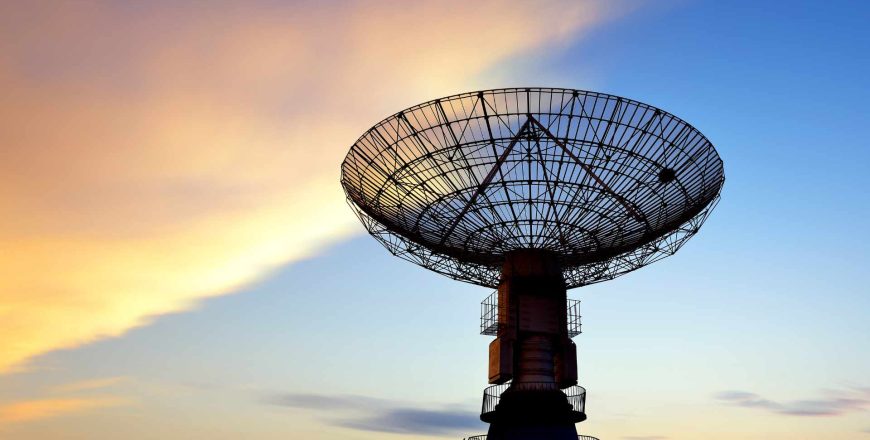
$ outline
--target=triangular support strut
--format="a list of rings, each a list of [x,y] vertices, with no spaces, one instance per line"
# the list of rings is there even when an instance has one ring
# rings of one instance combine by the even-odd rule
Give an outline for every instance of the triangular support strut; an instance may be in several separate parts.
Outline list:
[[[454,231],[458,224],[468,212],[478,198],[487,188],[513,149],[525,132],[529,130],[532,124],[536,125],[547,137],[557,145],[588,174],[592,177],[595,182],[622,205],[631,216],[645,225],[647,231],[651,231],[651,226],[644,214],[634,208],[627,200],[616,192],[593,171],[591,167],[586,164],[578,157],[546,127],[530,114],[527,114],[527,119],[507,147],[497,159],[495,163],[456,218],[451,223],[446,232],[441,239],[440,243],[442,246]]]

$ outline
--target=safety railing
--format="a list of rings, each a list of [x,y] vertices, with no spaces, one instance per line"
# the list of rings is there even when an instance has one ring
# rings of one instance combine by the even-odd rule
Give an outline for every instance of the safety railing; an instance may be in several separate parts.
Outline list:
[[[512,384],[512,381],[504,384],[490,386],[485,389],[483,393],[483,399],[481,413],[482,417],[490,413],[494,412],[500,400],[501,396]],[[585,414],[586,392],[585,388],[576,385],[561,390],[572,407],[572,411]],[[524,382],[521,386],[527,390],[547,390],[554,389],[554,383],[532,383]]]
[[[487,439],[487,435],[483,434],[485,435],[479,435],[467,437],[462,440],[485,440]],[[600,440],[596,437],[595,437],[584,435],[578,435],[578,440]]]
[[[497,336],[499,327],[498,318],[498,291],[496,290],[481,302],[481,335]]]
[[[498,291],[494,291],[481,302],[480,331],[481,335],[494,336],[498,336],[499,324],[499,314]],[[569,337],[573,338],[581,333],[580,301],[573,299],[567,299],[567,328]]]
[[[568,298],[567,301],[567,324],[569,337],[573,338],[582,333],[581,328],[580,301]]]

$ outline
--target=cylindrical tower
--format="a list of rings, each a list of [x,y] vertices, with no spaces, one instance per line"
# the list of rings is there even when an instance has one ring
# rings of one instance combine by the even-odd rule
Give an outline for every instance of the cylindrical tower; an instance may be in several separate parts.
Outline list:
[[[558,256],[549,251],[537,249],[520,249],[506,254],[498,290],[499,310],[497,338],[490,343],[490,359],[489,382],[495,384],[501,384],[511,380],[511,384],[500,397],[500,401],[493,412],[485,413],[481,419],[490,424],[488,440],[515,440],[545,433],[548,439],[576,440],[577,434],[574,424],[585,419],[585,414],[575,412],[561,389],[577,384],[576,349],[568,334],[567,323],[567,293]]]

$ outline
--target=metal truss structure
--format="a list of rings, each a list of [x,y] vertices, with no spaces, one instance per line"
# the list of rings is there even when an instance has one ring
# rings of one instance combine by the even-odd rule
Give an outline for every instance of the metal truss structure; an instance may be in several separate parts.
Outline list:
[[[356,141],[342,164],[341,182],[352,207],[369,232],[397,256],[455,279],[496,288],[506,252],[531,248],[551,251],[561,259],[566,287],[573,288],[615,278],[675,253],[701,226],[717,203],[724,180],[723,164],[710,141],[691,125],[663,110],[623,97],[579,90],[546,88],[513,88],[468,93],[438,99],[403,110],[377,124]]]

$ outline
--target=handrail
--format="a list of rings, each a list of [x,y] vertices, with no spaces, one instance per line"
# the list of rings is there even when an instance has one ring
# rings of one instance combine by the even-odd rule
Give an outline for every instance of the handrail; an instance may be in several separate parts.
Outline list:
[[[462,440],[484,440],[488,439],[486,434],[483,435],[479,435],[467,437]],[[600,440],[596,437],[584,435],[578,435],[578,440]]]
[[[488,336],[497,336],[500,328],[499,317],[499,311],[498,292],[496,289],[481,302],[480,327],[480,334]],[[567,312],[566,316],[567,320],[567,328],[568,336],[572,338],[582,333],[581,328],[580,301],[575,299],[567,298],[566,302]]]
[[[494,385],[484,389],[481,413],[483,415],[493,412],[498,404],[502,394],[514,384],[511,381],[504,384]],[[561,390],[571,405],[574,412],[585,413],[586,389],[576,385]],[[545,390],[556,389],[555,383],[547,383],[525,382],[520,384],[524,389],[535,390]]]
[[[496,290],[481,302],[481,321],[480,330],[481,335],[497,336],[499,327],[498,298],[498,291]]]

